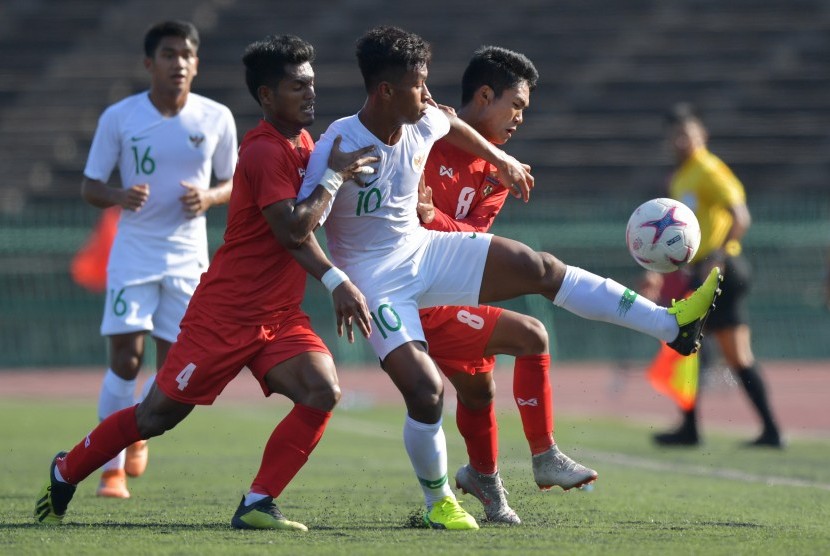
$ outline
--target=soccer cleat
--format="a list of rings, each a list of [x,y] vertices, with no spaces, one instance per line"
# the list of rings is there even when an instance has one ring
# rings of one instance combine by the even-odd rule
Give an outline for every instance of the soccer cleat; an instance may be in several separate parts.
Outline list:
[[[433,506],[433,508],[424,514],[424,522],[430,527],[434,529],[461,530],[476,530],[480,528],[474,518],[462,508],[454,496],[447,496],[437,501]]]
[[[129,477],[138,477],[144,473],[146,469],[148,461],[148,442],[145,440],[139,440],[126,448],[126,455],[124,469]]]
[[[130,493],[127,488],[126,479],[126,474],[124,469],[112,469],[103,472],[95,496],[104,497],[126,499],[130,498]]]
[[[38,498],[34,512],[34,516],[38,523],[49,524],[60,524],[64,517],[67,508],[76,490],[76,486],[64,482],[58,481],[55,477],[55,467],[58,459],[66,456],[67,452],[59,452],[53,459],[50,469],[49,481],[44,486]]]
[[[595,481],[598,476],[597,472],[576,462],[559,450],[555,443],[551,448],[540,454],[532,455],[532,465],[534,478],[540,490],[548,490],[555,486],[559,486],[564,490],[582,486]]]
[[[667,345],[682,355],[686,356],[696,352],[700,349],[703,330],[706,320],[711,312],[715,307],[715,300],[721,292],[719,286],[723,278],[718,267],[714,267],[702,285],[686,299],[672,302],[672,307],[668,308],[668,313],[674,315],[679,326],[678,336]]]
[[[244,495],[233,517],[231,523],[232,527],[238,529],[271,529],[291,531],[308,531],[307,527],[300,523],[287,520],[280,511],[274,502],[272,497],[267,497],[263,499],[246,506]]]
[[[463,465],[455,474],[456,488],[460,489],[465,494],[470,494],[477,498],[483,504],[487,521],[497,523],[503,523],[513,525],[521,524],[521,520],[513,509],[509,507],[505,495],[508,494],[498,473],[491,475],[482,474],[478,472],[469,465]]]

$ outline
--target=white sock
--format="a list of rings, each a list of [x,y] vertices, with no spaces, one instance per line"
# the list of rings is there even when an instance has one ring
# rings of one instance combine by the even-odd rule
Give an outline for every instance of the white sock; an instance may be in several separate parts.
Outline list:
[[[611,323],[641,332],[666,342],[674,341],[680,331],[675,316],[669,314],[666,308],[662,307],[626,288],[613,280],[601,277],[577,267],[567,266],[565,277],[553,303],[583,318]]]
[[[414,470],[424,493],[427,509],[431,510],[434,502],[445,497],[454,495],[449,485],[447,473],[447,455],[446,440],[442,427],[442,420],[434,424],[427,424],[416,421],[407,415],[403,431],[404,444]]]
[[[269,496],[266,494],[257,493],[249,491],[245,496],[244,506],[248,506],[261,500]]]
[[[141,403],[147,396],[153,384],[155,383],[156,373],[152,373],[154,374],[146,380],[143,386],[141,391],[140,396],[135,399],[135,403]]]
[[[117,376],[111,369],[107,369],[103,380],[99,398],[98,411],[99,419],[103,420],[112,414],[128,407],[134,405],[134,400],[136,380],[125,380]],[[118,455],[101,467],[104,471],[119,469],[123,469],[125,460],[125,452],[122,450]]]

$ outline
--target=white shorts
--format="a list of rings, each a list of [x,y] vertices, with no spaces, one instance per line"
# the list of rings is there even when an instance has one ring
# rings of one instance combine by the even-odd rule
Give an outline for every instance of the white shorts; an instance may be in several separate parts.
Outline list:
[[[179,332],[179,324],[198,283],[199,279],[165,276],[159,280],[126,286],[108,278],[106,299],[100,334],[106,336],[147,331],[151,332],[154,337],[170,342],[175,342]]]
[[[410,341],[425,341],[418,308],[446,305],[477,306],[479,298],[484,269],[492,235],[485,233],[431,231],[426,240],[413,256],[402,262],[381,261],[378,265],[361,264],[344,269],[366,298],[371,315],[373,328],[369,341],[381,361],[394,349]]]

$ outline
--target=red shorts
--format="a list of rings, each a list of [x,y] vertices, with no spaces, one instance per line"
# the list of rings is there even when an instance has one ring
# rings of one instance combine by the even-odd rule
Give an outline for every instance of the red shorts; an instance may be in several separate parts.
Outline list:
[[[498,307],[482,305],[478,307],[460,306],[435,307],[421,310],[420,314],[425,337],[428,343],[429,354],[435,361],[443,373],[448,376],[455,373],[474,374],[493,371],[496,360],[495,356],[484,356],[488,343],[503,309]]]
[[[267,397],[272,393],[265,383],[265,375],[275,366],[295,356],[309,352],[320,352],[331,355],[324,343],[311,328],[309,317],[298,307],[286,311],[279,322],[263,325],[250,325],[222,322],[191,306],[180,324],[181,330],[177,340],[172,346],[161,369],[156,376],[156,382],[161,391],[171,399],[187,404],[204,405],[212,404],[225,387],[244,367],[248,367]]]

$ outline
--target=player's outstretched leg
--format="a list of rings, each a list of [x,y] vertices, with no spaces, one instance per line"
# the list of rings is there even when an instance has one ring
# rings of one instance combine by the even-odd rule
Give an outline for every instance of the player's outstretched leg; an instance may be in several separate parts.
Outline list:
[[[700,348],[704,325],[710,313],[715,307],[716,298],[721,292],[719,286],[724,278],[717,266],[710,271],[706,280],[692,295],[685,299],[677,301],[672,300],[672,307],[668,309],[669,313],[674,315],[680,328],[677,338],[667,345],[684,356],[697,352]]]
[[[267,497],[246,506],[244,495],[231,521],[232,528],[241,529],[270,529],[292,531],[309,531],[304,524],[288,520],[281,512],[271,497]]]
[[[597,472],[576,462],[559,450],[555,443],[550,449],[540,454],[532,456],[532,466],[535,481],[541,490],[548,490],[555,486],[559,486],[564,490],[582,486],[596,480],[598,476]]]
[[[76,486],[58,480],[55,475],[55,470],[58,459],[66,456],[67,452],[59,452],[53,459],[49,470],[50,475],[48,480],[41,491],[36,502],[34,516],[38,523],[47,524],[61,524],[68,506],[76,490]]]
[[[479,473],[469,465],[465,465],[459,468],[455,476],[456,487],[466,494],[470,494],[477,498],[483,504],[487,521],[495,523],[501,523],[515,525],[521,524],[521,520],[516,513],[508,504],[506,498],[507,492],[498,471],[491,475]]]
[[[434,503],[432,508],[424,514],[424,522],[430,527],[436,529],[459,530],[476,530],[480,528],[474,518],[462,508],[457,500],[454,496],[448,496],[440,499]]]

